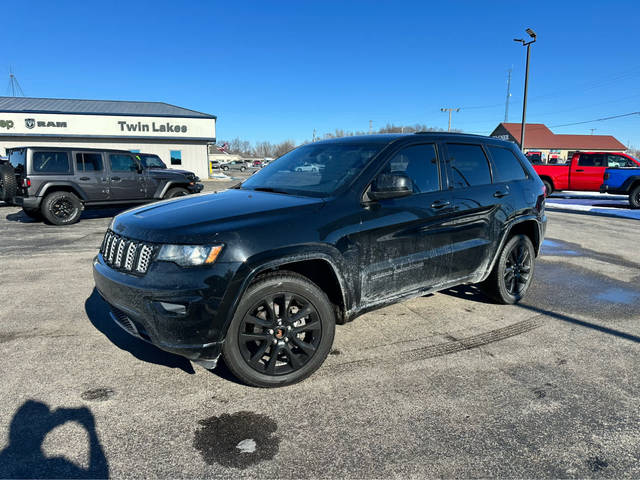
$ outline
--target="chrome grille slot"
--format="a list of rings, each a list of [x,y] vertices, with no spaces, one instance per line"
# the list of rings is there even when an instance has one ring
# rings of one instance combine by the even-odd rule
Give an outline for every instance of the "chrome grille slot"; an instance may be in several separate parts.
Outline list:
[[[103,240],[100,251],[102,255],[104,262],[112,268],[125,271],[136,274],[146,274],[157,247],[153,244],[146,244],[121,236],[116,235],[111,231],[107,231]]]

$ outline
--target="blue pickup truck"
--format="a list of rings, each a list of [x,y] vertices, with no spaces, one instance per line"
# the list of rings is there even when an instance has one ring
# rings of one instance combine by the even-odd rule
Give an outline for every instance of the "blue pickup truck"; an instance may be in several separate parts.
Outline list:
[[[640,168],[625,168],[615,167],[606,169],[603,178],[603,183],[600,188],[600,193],[620,194],[629,195],[629,202],[632,208],[640,208]]]

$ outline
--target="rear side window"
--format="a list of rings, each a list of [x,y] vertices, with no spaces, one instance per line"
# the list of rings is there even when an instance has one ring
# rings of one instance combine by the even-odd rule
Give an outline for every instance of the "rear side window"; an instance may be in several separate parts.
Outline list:
[[[433,144],[417,145],[405,148],[394,155],[387,164],[382,173],[404,173],[412,179],[414,193],[423,193],[436,191],[440,189],[439,174],[436,150]]]
[[[450,169],[452,178],[449,180],[454,188],[463,188],[473,186],[491,184],[491,175],[488,162],[481,145],[461,144],[447,144]]]
[[[630,167],[636,167],[637,165],[631,160],[621,155],[609,154],[605,156],[607,156],[607,166],[615,168]]]
[[[9,162],[14,169],[16,173],[21,174],[25,173],[26,157],[26,149],[17,149],[15,150],[9,150],[8,155]]]
[[[78,172],[82,172],[103,171],[103,165],[102,158],[101,154],[93,153],[76,153],[76,169]]]
[[[489,146],[488,148],[491,154],[494,166],[493,174],[494,182],[505,182],[525,179],[527,176],[520,162],[515,155],[510,149],[493,146]]]
[[[71,169],[68,153],[66,152],[46,152],[40,151],[33,153],[32,157],[33,171],[36,173],[62,173],[60,174],[70,173]]]
[[[110,154],[109,157],[111,170],[114,171],[126,172],[137,171],[137,164],[132,156],[124,154]]]
[[[580,154],[578,162],[579,166],[604,167],[606,166],[605,161],[604,154]]]

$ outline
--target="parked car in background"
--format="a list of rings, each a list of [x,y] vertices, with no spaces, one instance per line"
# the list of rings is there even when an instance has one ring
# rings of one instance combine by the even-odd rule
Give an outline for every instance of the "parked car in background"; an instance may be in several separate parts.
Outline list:
[[[226,163],[221,164],[220,168],[224,171],[233,170],[245,171],[247,168],[246,162],[243,160],[233,160],[233,161]]]
[[[112,319],[129,333],[211,369],[221,353],[230,370],[245,383],[263,388],[293,384],[311,375],[323,363],[332,346],[336,323],[343,323],[369,311],[405,299],[467,283],[477,284],[497,303],[512,304],[522,300],[532,282],[535,263],[545,232],[544,187],[534,170],[514,144],[493,138],[462,134],[422,133],[410,135],[376,135],[319,141],[292,150],[235,187],[223,192],[134,209],[114,217],[93,264],[96,289],[112,307]],[[295,169],[304,163],[321,166],[317,172]],[[121,251],[133,252],[130,258],[117,254]]]
[[[304,171],[313,172],[319,172],[325,166],[321,164],[305,162],[301,165],[299,165],[295,167],[295,171],[300,172],[306,172]]]
[[[215,160],[214,161],[210,161],[210,168],[213,170],[217,170],[221,168],[221,164],[219,161]]]
[[[30,147],[8,148],[9,167],[11,172],[12,183],[6,191],[10,196],[9,202],[22,206],[24,212],[32,218],[41,219],[56,225],[69,225],[78,221],[83,210],[87,207],[101,207],[122,204],[146,203],[151,201],[176,197],[200,192],[203,188],[196,175],[189,171],[159,168],[150,162],[144,166],[138,155],[128,151],[78,148]],[[3,166],[4,172],[8,166]]]
[[[261,160],[254,160],[252,163],[252,167],[259,168],[261,168],[263,165]]]
[[[604,193],[628,195],[630,207],[636,209],[640,208],[640,166],[633,167],[625,166],[619,167],[610,167],[606,169],[603,179],[603,183],[600,188],[600,192]]]
[[[547,190],[547,195],[555,191],[567,190],[584,191],[599,191],[602,184],[605,171],[607,167],[633,167],[640,166],[639,161],[627,154],[614,152],[575,152],[569,165],[534,165],[533,167],[544,183]]]
[[[525,153],[526,158],[533,164],[539,164],[543,162],[543,156],[542,152],[536,151],[529,151]]]

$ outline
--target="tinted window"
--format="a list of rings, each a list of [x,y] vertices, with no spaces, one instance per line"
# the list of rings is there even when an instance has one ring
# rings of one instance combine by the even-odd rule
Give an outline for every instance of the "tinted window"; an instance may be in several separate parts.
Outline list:
[[[102,171],[103,169],[102,157],[101,154],[93,153],[76,153],[76,170],[79,172]]]
[[[167,168],[160,158],[156,155],[138,155],[138,157],[142,163],[145,168],[159,168],[163,169]]]
[[[170,153],[171,161],[171,165],[181,165],[181,151],[175,150],[171,150]]]
[[[18,149],[16,150],[9,150],[8,153],[9,162],[12,166],[14,168],[15,172],[21,174],[25,172],[26,158],[26,149]]]
[[[449,156],[450,168],[452,175],[451,181],[454,188],[464,188],[470,186],[491,184],[491,176],[488,162],[481,145],[457,144],[447,144]]]
[[[109,155],[111,170],[114,171],[137,171],[137,165],[133,157],[129,155],[123,154],[111,154]]]
[[[384,168],[383,173],[403,173],[410,177],[413,183],[413,189],[414,193],[422,193],[436,191],[440,189],[439,175],[436,150],[434,145],[418,145],[407,147],[394,155]]]
[[[608,154],[606,155],[607,159],[607,166],[616,168],[625,167],[635,167],[637,166],[634,162],[627,158],[621,155]]]
[[[580,166],[603,167],[607,165],[605,165],[605,161],[604,154],[580,154],[578,162],[579,167]]]
[[[506,148],[490,146],[488,147],[492,157],[494,166],[493,174],[494,178],[494,182],[504,182],[523,179],[527,178],[526,174],[520,162],[512,151]]]
[[[40,173],[69,173],[71,169],[69,159],[67,152],[34,152],[32,157],[33,165],[33,171]]]

